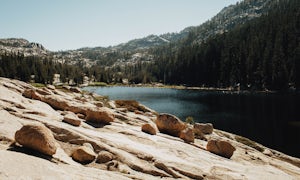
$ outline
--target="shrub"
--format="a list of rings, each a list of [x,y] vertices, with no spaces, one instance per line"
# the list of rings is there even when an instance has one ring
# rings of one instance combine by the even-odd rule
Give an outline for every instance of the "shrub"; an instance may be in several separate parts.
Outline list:
[[[187,123],[193,125],[195,124],[194,119],[193,117],[189,116],[185,119],[186,124]]]

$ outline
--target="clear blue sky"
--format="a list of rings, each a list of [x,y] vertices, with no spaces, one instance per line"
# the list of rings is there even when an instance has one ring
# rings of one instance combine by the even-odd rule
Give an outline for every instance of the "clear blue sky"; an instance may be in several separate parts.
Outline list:
[[[185,28],[185,27],[199,25],[217,14],[222,8],[231,4],[235,4],[238,0],[1,0],[0,5],[0,38],[24,38],[32,42],[37,42],[43,44],[46,48],[54,51],[70,49],[75,49],[83,47],[108,46],[126,42],[132,39],[144,37],[151,34],[161,34],[169,32],[178,32]]]

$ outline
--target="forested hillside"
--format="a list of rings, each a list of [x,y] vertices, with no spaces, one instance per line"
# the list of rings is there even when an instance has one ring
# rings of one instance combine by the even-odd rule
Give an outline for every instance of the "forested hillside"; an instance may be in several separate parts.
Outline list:
[[[60,82],[72,82],[79,84],[83,83],[83,75],[91,79],[108,83],[118,83],[125,79],[130,83],[142,83],[161,82],[167,84],[184,84],[190,86],[219,87],[236,87],[249,90],[283,90],[299,88],[300,84],[299,66],[300,48],[299,40],[300,36],[299,28],[300,0],[279,0],[273,1],[247,0],[225,8],[215,17],[198,27],[187,28],[182,37],[158,47],[151,46],[137,50],[128,51],[123,46],[137,46],[134,40],[116,47],[102,48],[84,48],[76,50],[56,52],[50,52],[41,45],[22,39],[2,39],[0,45],[0,76],[8,77],[27,81],[31,80],[42,83],[53,83],[53,74],[60,74]],[[149,36],[145,39],[150,40],[157,39],[157,36]],[[163,38],[169,37],[167,33]]]
[[[299,20],[300,18],[300,1],[296,0],[281,0],[273,6],[268,13],[247,23],[237,26],[233,30],[223,34],[215,36],[207,40],[200,44],[195,43],[189,44],[195,34],[190,33],[190,37],[180,43],[184,44],[179,49],[175,49],[171,46],[167,46],[154,49],[155,59],[155,63],[151,68],[152,74],[155,78],[170,84],[186,84],[190,85],[220,87],[239,86],[243,89],[263,89],[282,90],[293,87],[299,88],[300,84],[299,64],[300,50],[299,38],[300,32]]]
[[[57,73],[61,75],[62,82],[68,82],[68,79],[73,79],[77,83],[82,82],[82,76],[83,70],[77,66],[65,64],[58,63],[54,61],[50,58],[46,58],[42,59],[38,57],[33,56],[25,57],[23,55],[15,54],[7,55],[5,54],[0,56],[0,76],[12,78],[21,80],[27,82],[31,80],[40,83],[48,84],[52,83],[53,79],[53,75]]]

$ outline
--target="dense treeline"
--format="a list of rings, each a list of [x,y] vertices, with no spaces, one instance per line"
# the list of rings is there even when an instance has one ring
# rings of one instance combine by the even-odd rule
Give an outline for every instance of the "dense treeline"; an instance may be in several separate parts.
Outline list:
[[[300,43],[299,45],[300,31],[299,23],[300,15],[300,0],[281,0],[265,15],[235,28],[231,31],[227,33],[213,37],[200,44],[191,43],[193,38],[198,35],[192,33],[182,42],[180,48],[177,49],[172,45],[167,46],[153,50],[156,61],[152,68],[152,75],[164,82],[172,84],[184,84],[201,86],[226,87],[240,85],[241,88],[282,90],[291,87],[295,87],[299,88],[300,84],[299,63]]]
[[[145,54],[149,55],[151,61],[141,58],[136,62],[128,62],[136,52],[120,51],[105,53],[100,56],[102,49],[98,49],[97,53],[91,50],[87,52],[83,55],[98,62],[88,68],[79,61],[75,64],[55,62],[51,56],[44,58],[32,56],[30,57],[25,57],[21,54],[4,54],[0,55],[0,76],[18,79],[25,81],[32,80],[33,74],[35,82],[52,84],[54,74],[60,74],[60,78],[63,83],[72,81],[76,84],[83,83],[83,76],[87,76],[97,81],[111,83],[120,83],[126,78],[131,83],[136,83],[163,82],[167,84],[184,84],[194,86],[221,87],[232,87],[237,86],[243,89],[250,89],[257,90],[261,89],[282,90],[293,87],[299,89],[300,85],[300,42],[299,44],[300,36],[300,0],[280,0],[274,2],[269,12],[262,16],[251,21],[240,25],[226,33],[214,36],[200,43],[194,41],[200,36],[197,30],[191,31],[187,37],[176,42],[157,48],[146,50]],[[122,63],[116,63],[119,61],[125,61]]]
[[[0,56],[0,76],[5,77],[17,79],[28,82],[32,80],[38,83],[48,84],[52,84],[54,79],[54,74],[59,74],[62,83],[83,84],[83,78],[86,74],[89,77],[93,77],[97,81],[109,82],[113,79],[109,72],[104,70],[104,68],[98,66],[94,66],[90,68],[86,68],[80,63],[73,65],[65,63],[61,63],[57,62],[50,58],[45,58],[37,57],[33,56],[25,57],[21,54],[4,54]]]
[[[91,80],[99,82],[113,83],[117,83],[122,82],[123,74],[118,74],[121,69],[112,67],[108,68],[102,65],[94,65],[89,68],[83,65],[81,61],[78,61],[77,64],[62,63],[54,60],[50,57],[44,58],[34,56],[30,56],[26,57],[20,53],[16,54],[4,54],[0,55],[0,76],[5,77],[22,80],[26,82],[33,81],[37,83],[52,84],[54,79],[54,74],[59,74],[61,83],[81,84],[85,81],[83,79],[85,75]],[[32,79],[32,74],[34,76]]]
[[[62,82],[68,82],[71,78],[76,83],[80,83],[83,81],[82,74],[83,73],[82,69],[77,66],[68,65],[55,62],[50,58],[43,59],[39,57],[32,56],[28,57],[25,57],[21,54],[4,54],[0,56],[0,76],[17,79],[28,82],[28,81],[33,80],[36,82],[41,83],[48,84],[52,84],[53,80],[54,74],[60,74]],[[31,77],[32,74],[35,77]]]

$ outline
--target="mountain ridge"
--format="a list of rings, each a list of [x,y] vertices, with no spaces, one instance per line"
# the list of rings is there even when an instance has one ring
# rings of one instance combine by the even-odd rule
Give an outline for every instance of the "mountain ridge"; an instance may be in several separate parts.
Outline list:
[[[2,64],[6,66],[16,66],[11,63],[13,58],[19,69],[27,63],[28,68],[24,74],[37,75],[34,79],[40,82],[52,83],[51,76],[56,73],[62,74],[61,81],[66,83],[75,78],[75,84],[82,83],[84,75],[93,81],[97,81],[109,83],[119,83],[126,82],[135,84],[142,83],[160,82],[167,84],[183,84],[193,86],[218,87],[234,87],[240,85],[242,89],[252,87],[257,90],[259,88],[268,89],[272,81],[271,91],[275,81],[275,76],[282,77],[282,73],[276,74],[277,70],[273,70],[269,62],[273,62],[273,56],[279,64],[285,62],[277,60],[285,54],[273,54],[272,51],[268,52],[261,52],[265,46],[272,50],[272,43],[275,44],[275,38],[273,34],[267,41],[272,40],[266,45],[259,41],[254,42],[253,39],[260,32],[268,33],[257,39],[266,39],[269,35],[268,29],[273,28],[272,31],[285,36],[278,28],[270,25],[278,24],[276,21],[272,23],[273,19],[266,18],[270,12],[274,11],[280,14],[281,13],[280,17],[287,17],[280,12],[287,6],[293,3],[298,6],[297,2],[291,2],[294,0],[277,0],[279,1],[248,0],[226,7],[210,20],[200,26],[186,28],[179,33],[168,33],[161,35],[150,35],[141,39],[137,39],[115,46],[107,47],[81,48],[76,50],[60,51],[57,52],[45,51],[44,56],[39,54],[43,48],[39,46],[22,39],[30,48],[24,48],[29,51],[25,56],[32,55],[33,57],[25,58],[21,47],[6,46],[0,50],[6,54],[1,54],[3,60]],[[292,71],[291,76],[287,76],[288,72],[286,70],[293,68],[293,60],[289,60],[288,66],[275,65],[284,72],[282,80],[288,77],[289,82],[282,83],[285,89],[290,88],[295,89],[295,80],[294,76],[296,71]],[[15,72],[16,68],[12,67],[3,69],[0,66],[0,75],[15,78],[19,77],[21,80],[20,73]],[[41,72],[33,65],[26,62],[20,62],[24,59],[30,59],[39,64],[43,64],[47,74]],[[232,72],[226,72],[234,65],[226,65],[233,60],[232,53],[236,55],[240,55],[234,67],[238,70],[231,69]],[[251,68],[251,63],[257,66],[256,60],[252,57],[262,57],[262,53],[265,54],[263,63],[259,62],[259,69]],[[264,24],[261,19],[267,22],[266,27],[252,28],[255,29],[250,35],[246,27],[253,27],[259,24]],[[244,68],[247,67],[248,76],[242,76],[239,73],[240,67]],[[280,21],[280,27],[293,28],[283,21]],[[257,45],[261,47],[255,52],[250,51],[253,55],[249,56],[250,49],[254,49]],[[277,37],[277,49],[284,48],[279,46],[282,39]],[[252,48],[245,48],[245,45],[249,45],[249,42],[253,43]],[[226,41],[221,40],[227,36],[231,37]],[[210,79],[209,82],[203,81],[203,78]],[[236,35],[231,35],[233,31],[238,32]],[[239,33],[242,28],[245,34]],[[243,38],[237,39],[238,34]],[[261,80],[261,76],[268,78]],[[44,60],[41,63],[35,60]],[[280,88],[283,86],[276,86],[276,89]],[[180,36],[185,33],[184,38]],[[288,36],[295,36],[295,34],[291,34]],[[15,53],[12,55],[8,54],[11,52]],[[231,61],[224,60],[225,57]],[[223,47],[226,43],[225,51]],[[7,72],[9,68],[12,72]],[[275,75],[270,78],[270,74]],[[214,69],[213,72],[208,69]],[[249,57],[245,60],[246,55]],[[296,14],[290,16],[298,16]],[[293,43],[291,47],[295,47]],[[260,54],[256,54],[259,50]],[[206,75],[199,75],[202,73]]]
[[[6,39],[0,39],[0,52],[3,53],[21,53],[25,56],[31,56],[29,55],[40,56],[47,56],[50,51],[45,48],[42,44],[34,42],[29,42],[28,40],[21,38],[8,38]]]
[[[103,47],[98,46],[96,47],[85,47],[73,50],[59,51],[52,51],[46,50],[43,46],[38,43],[29,43],[29,41],[24,39],[20,39],[20,45],[28,44],[25,46],[11,46],[5,47],[3,41],[12,41],[16,44],[16,38],[0,39],[0,48],[2,53],[7,52],[20,53],[24,53],[25,57],[30,55],[37,56],[41,55],[43,57],[48,56],[52,56],[61,63],[65,59],[74,64],[78,63],[75,61],[89,61],[87,64],[99,61],[101,66],[101,59],[105,59],[108,53],[117,52],[128,52],[131,56],[124,61],[133,62],[133,54],[140,53],[147,58],[148,50],[152,48],[170,44],[171,43],[176,43],[189,37],[190,34],[195,34],[195,38],[192,43],[200,43],[212,36],[226,32],[236,25],[243,23],[259,16],[267,10],[271,0],[246,0],[241,2],[237,2],[236,4],[225,7],[215,16],[198,26],[190,26],[185,28],[179,32],[165,33],[166,34],[156,35],[152,34],[142,38],[134,39],[124,43],[119,44],[115,46]],[[114,61],[116,62],[123,61],[124,57],[120,57]],[[152,59],[147,59],[148,61]]]

